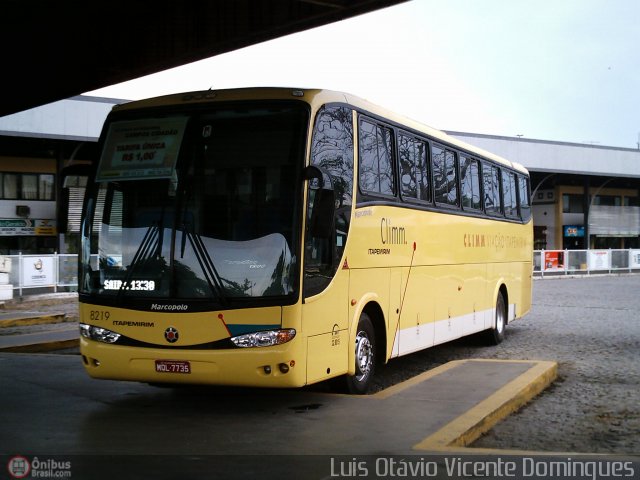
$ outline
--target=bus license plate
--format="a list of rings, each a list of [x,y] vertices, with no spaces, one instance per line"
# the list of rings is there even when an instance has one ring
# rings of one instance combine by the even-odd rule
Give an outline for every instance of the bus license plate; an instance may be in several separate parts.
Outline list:
[[[161,373],[168,373],[191,374],[191,369],[190,362],[186,361],[168,360],[156,360],[155,362],[156,372]]]

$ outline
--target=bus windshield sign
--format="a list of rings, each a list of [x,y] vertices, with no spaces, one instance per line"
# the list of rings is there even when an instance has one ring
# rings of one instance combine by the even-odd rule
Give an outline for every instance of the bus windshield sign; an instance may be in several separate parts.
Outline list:
[[[150,119],[114,122],[110,125],[97,172],[96,181],[100,182],[111,181],[172,178],[187,120],[187,117],[169,117],[171,118]]]

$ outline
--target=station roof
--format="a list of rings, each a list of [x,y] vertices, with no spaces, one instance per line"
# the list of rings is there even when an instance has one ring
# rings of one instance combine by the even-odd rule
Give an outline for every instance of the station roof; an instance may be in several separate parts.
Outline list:
[[[531,172],[541,174],[552,173],[569,177],[588,176],[616,177],[631,180],[635,186],[640,176],[640,150],[626,148],[501,136],[452,131],[446,131],[450,136],[523,165]],[[126,102],[128,100],[87,96],[82,95],[65,99],[0,118],[0,138],[22,137],[26,139],[51,139],[88,142],[93,143],[97,142],[104,120],[113,106]]]
[[[490,135],[463,132],[447,131],[448,134],[466,142],[495,153],[505,158],[522,163],[530,172],[538,172],[577,175],[600,176],[640,179],[640,150],[627,148],[533,139]]]
[[[0,93],[0,117],[81,94],[90,91],[279,37],[355,16],[406,1],[402,0],[212,0],[190,1],[160,0],[151,1],[131,0],[115,0],[92,2],[81,2],[41,0],[4,0],[0,17],[0,43],[3,47],[3,75]]]
[[[106,117],[113,107],[118,104],[124,103],[128,100],[79,95],[5,116],[0,117],[0,136],[80,141],[97,142]]]

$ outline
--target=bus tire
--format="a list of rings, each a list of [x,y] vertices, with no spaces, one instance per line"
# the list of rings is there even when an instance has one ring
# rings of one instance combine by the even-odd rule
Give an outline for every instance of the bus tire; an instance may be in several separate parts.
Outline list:
[[[495,317],[495,326],[489,330],[487,336],[490,344],[497,345],[503,341],[505,337],[505,330],[507,322],[507,315],[506,306],[503,293],[500,291],[496,300]]]
[[[345,377],[347,392],[354,394],[365,394],[370,388],[375,369],[376,355],[375,332],[371,321],[368,315],[363,312],[359,320],[354,348],[355,348],[355,356],[356,370],[355,375],[348,375]]]

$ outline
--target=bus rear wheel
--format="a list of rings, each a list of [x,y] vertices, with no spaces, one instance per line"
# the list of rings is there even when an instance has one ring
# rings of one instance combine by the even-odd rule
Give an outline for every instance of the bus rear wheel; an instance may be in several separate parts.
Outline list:
[[[371,321],[368,315],[363,312],[359,320],[355,343],[355,362],[356,371],[354,376],[346,375],[346,386],[349,393],[356,394],[365,394],[370,388],[375,368],[376,355],[375,332]]]
[[[506,304],[505,302],[503,293],[499,292],[496,302],[495,315],[495,325],[486,334],[491,345],[497,345],[503,341],[505,337],[505,331],[507,320]]]

